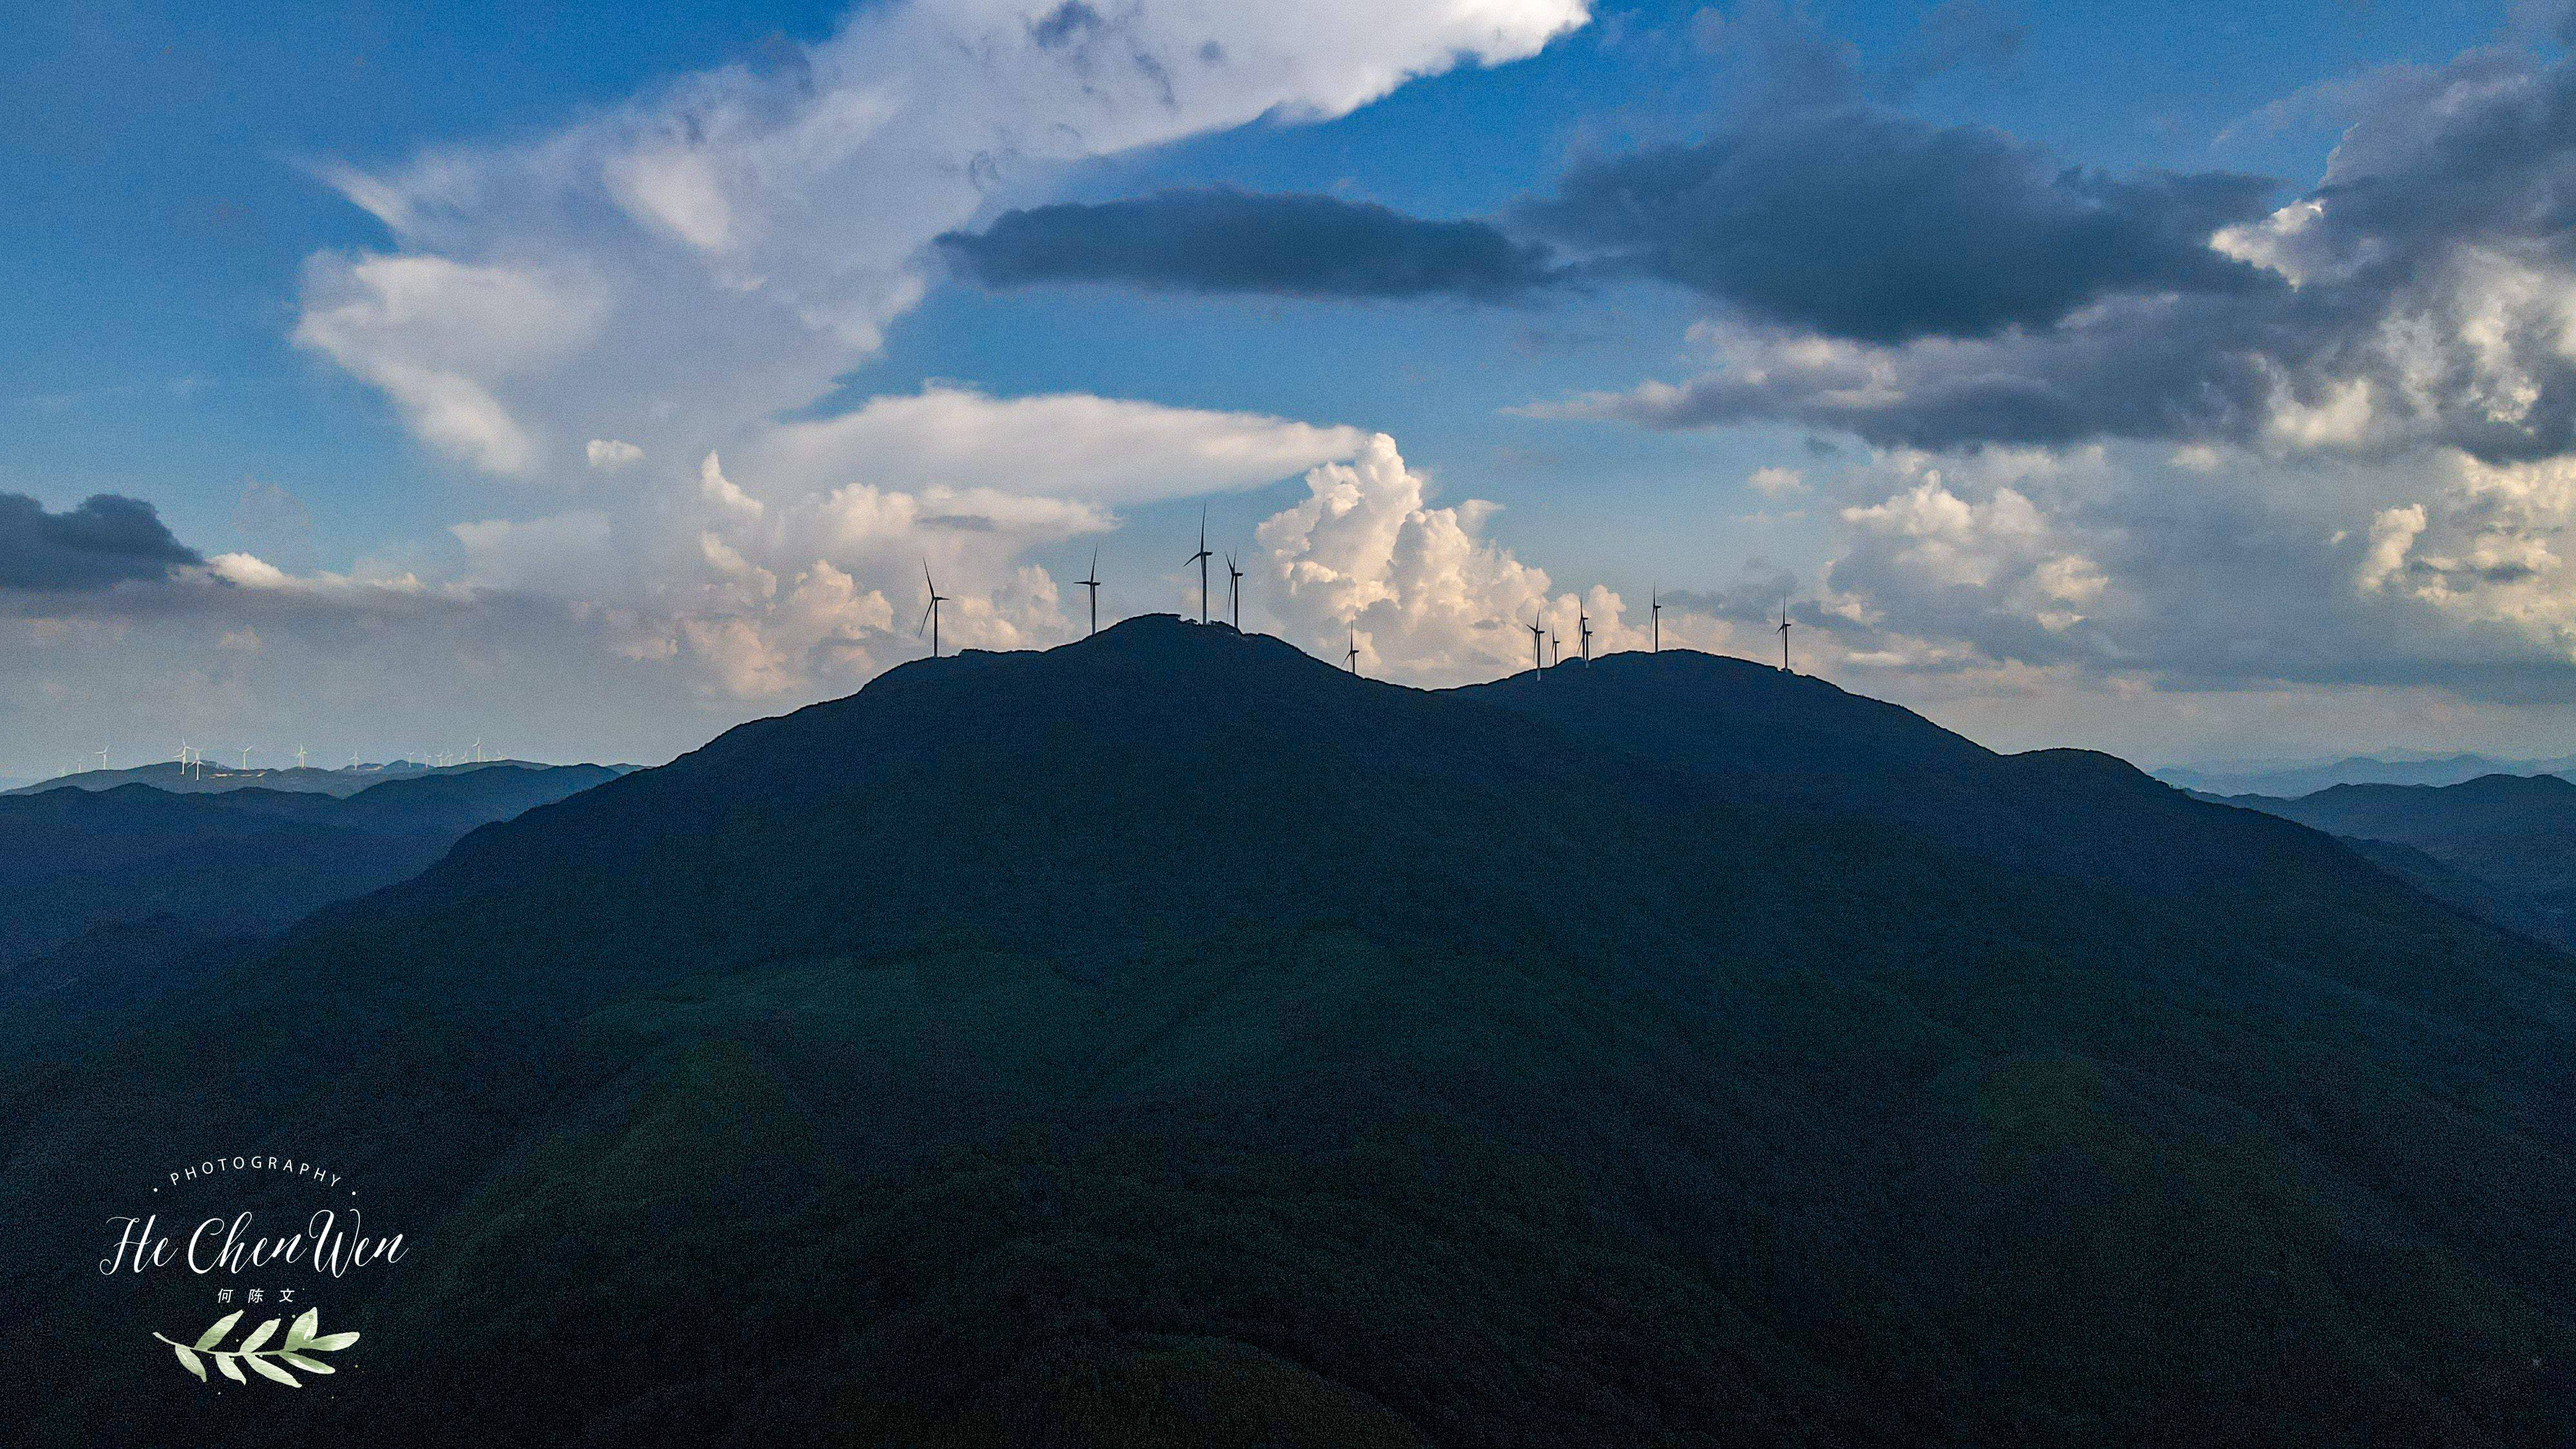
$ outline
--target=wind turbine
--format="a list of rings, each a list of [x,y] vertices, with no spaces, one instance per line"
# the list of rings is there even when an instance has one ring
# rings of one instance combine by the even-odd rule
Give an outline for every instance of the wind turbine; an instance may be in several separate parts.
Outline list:
[[[1090,617],[1090,634],[1097,634],[1097,618],[1098,590],[1100,583],[1097,577],[1097,569],[1099,550],[1096,545],[1088,577],[1078,582],[1078,586],[1086,587],[1089,591]]]
[[[1790,672],[1790,660],[1789,645],[1790,631],[1793,626],[1788,614],[1789,598],[1785,593],[1784,598],[1781,619],[1776,631],[1780,634],[1782,649],[1782,661],[1781,668],[1783,672]]]
[[[473,742],[471,748],[474,762],[479,763],[484,761],[481,739],[478,735]]]
[[[1534,614],[1533,622],[1525,627],[1532,635],[1534,667],[1534,673],[1543,673],[1546,666],[1542,640],[1544,635],[1542,625],[1539,621],[1543,614],[1543,605],[1541,610]]]
[[[920,634],[925,626],[929,631],[935,659],[940,657],[940,638],[939,634],[940,606],[947,598],[938,594],[925,558],[925,582],[929,592],[929,599],[921,625],[917,625],[916,634]]]
[[[1652,600],[1650,612],[1652,627],[1652,652],[1660,653],[1660,607],[1659,586],[1655,586],[1651,596]]]
[[[1357,663],[1360,653],[1356,646],[1354,630],[1349,637],[1349,646],[1346,652],[1350,672],[1356,676],[1357,670]]]
[[[1579,646],[1579,653],[1581,661],[1588,665],[1589,659],[1590,640],[1593,632],[1589,627],[1588,616],[1578,602]]]
[[[1547,636],[1551,667],[1561,662],[1561,645],[1555,632],[1551,627]]]
[[[295,750],[295,756],[297,763],[296,768],[300,770],[304,769],[307,756],[307,751],[305,747],[299,744]]]
[[[1233,555],[1230,551],[1225,557],[1229,573],[1229,601],[1233,627],[1239,634],[1240,630],[1239,587],[1241,578],[1246,575],[1237,566]]]
[[[241,761],[241,770],[246,773],[248,769],[248,756],[253,747],[245,745],[240,749]]]
[[[1202,573],[1202,624],[1208,622],[1210,595],[1208,564],[1212,556],[1206,544],[1206,510],[1203,505],[1202,525],[1200,529],[1198,551],[1185,561],[1185,566],[1189,563],[1198,563]]]
[[[108,767],[108,746],[102,745],[96,752],[99,763],[99,768],[103,773]]]

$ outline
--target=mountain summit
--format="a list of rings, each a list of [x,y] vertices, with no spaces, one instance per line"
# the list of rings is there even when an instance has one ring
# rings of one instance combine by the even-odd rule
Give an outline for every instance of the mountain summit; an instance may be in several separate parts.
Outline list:
[[[2102,755],[1994,755],[1903,710],[1764,667],[1673,650],[1435,694],[1353,677],[1271,639],[1151,617],[1053,651],[932,660],[473,834],[418,879],[313,917],[274,951],[13,1088],[3,1205],[22,1229],[8,1291],[58,1302],[93,1222],[38,1190],[43,1163],[119,1170],[187,1151],[159,1124],[176,1101],[328,1156],[416,1229],[416,1262],[342,1317],[378,1349],[371,1366],[207,1442],[339,1428],[373,1443],[447,1443],[468,1429],[547,1442],[1238,1444],[2545,1442],[2569,1429],[2564,1183],[2576,1143],[2570,960],[2422,897],[2330,839],[2287,821],[2189,799]],[[71,1443],[113,1421],[170,1379],[0,1390],[43,1436]],[[12,1362],[63,1362],[87,1319],[21,1315],[0,1331]]]

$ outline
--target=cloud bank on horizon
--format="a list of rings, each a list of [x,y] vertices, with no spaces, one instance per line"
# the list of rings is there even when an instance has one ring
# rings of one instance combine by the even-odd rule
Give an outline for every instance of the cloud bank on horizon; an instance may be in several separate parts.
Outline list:
[[[1804,431],[1811,448],[1746,473],[1754,504],[1822,527],[1831,552],[1811,574],[1757,560],[1740,578],[1667,590],[1666,643],[1762,653],[1765,619],[1794,590],[1802,653],[1877,693],[1986,701],[2344,690],[2515,706],[2559,696],[2576,657],[2576,228],[2576,62],[2520,33],[2436,65],[2397,64],[2288,101],[2343,127],[2324,173],[2303,189],[2221,168],[2109,173],[1990,127],[1929,122],[1898,108],[1938,75],[2011,58],[2023,31],[1991,7],[1939,6],[1889,65],[1869,71],[1796,11],[1754,2],[1688,32],[1729,90],[1694,136],[1576,152],[1548,184],[1486,216],[1429,217],[1346,195],[1190,183],[1082,202],[1061,193],[1105,164],[1251,125],[1328,122],[1427,76],[1524,62],[1592,20],[1580,0],[1260,7],[906,0],[853,12],[827,39],[673,81],[549,133],[500,145],[430,147],[391,169],[321,168],[384,227],[382,247],[315,252],[303,269],[293,343],[380,394],[416,444],[510,505],[448,526],[436,568],[398,550],[331,572],[190,547],[136,500],[104,495],[68,513],[0,494],[0,601],[45,710],[107,691],[67,662],[82,645],[217,710],[284,688],[385,712],[440,708],[453,691],[381,662],[389,646],[448,661],[493,698],[547,686],[526,708],[570,734],[612,712],[680,721],[614,749],[667,754],[721,720],[843,691],[912,654],[922,563],[961,583],[944,634],[966,647],[1023,647],[1072,637],[1078,612],[1033,555],[1118,529],[1123,510],[1302,478],[1305,494],[1256,528],[1257,623],[1334,657],[1348,633],[1373,673],[1441,685],[1526,666],[1531,621],[1571,639],[1579,606],[1609,649],[1645,642],[1636,600],[1561,584],[1495,537],[1496,504],[1444,493],[1391,435],[1346,423],[1069,391],[1011,395],[951,379],[846,399],[840,382],[941,285],[1013,296],[1048,287],[1573,314],[1643,296],[1695,364],[1617,362],[1598,385],[1496,405],[1568,429]],[[1156,570],[1159,607],[1189,607],[1179,570]],[[224,629],[211,656],[180,637],[199,618]]]

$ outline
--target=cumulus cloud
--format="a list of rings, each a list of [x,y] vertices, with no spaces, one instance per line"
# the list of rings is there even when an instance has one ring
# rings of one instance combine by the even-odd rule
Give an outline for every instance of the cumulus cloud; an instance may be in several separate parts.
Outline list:
[[[385,171],[326,165],[319,174],[386,228],[381,246],[315,254],[304,268],[296,342],[373,386],[423,446],[485,475],[568,486],[616,470],[635,485],[581,507],[460,521],[435,543],[393,547],[404,568],[304,573],[251,553],[227,554],[143,604],[185,634],[183,619],[257,615],[271,662],[297,655],[283,640],[408,631],[495,659],[547,657],[547,675],[772,705],[844,690],[922,647],[909,628],[925,558],[955,591],[945,642],[1008,648],[1067,636],[1055,585],[1027,551],[1117,526],[1116,509],[1163,498],[1265,484],[1357,453],[1364,435],[1346,428],[1073,394],[1003,399],[945,382],[830,413],[823,401],[937,273],[933,238],[1042,201],[1068,165],[1266,119],[1291,124],[1347,113],[1417,76],[1526,57],[1588,17],[1582,0],[1470,0],[1437,6],[1330,3],[1281,12],[1194,0],[1127,8],[982,0],[902,0],[854,9],[827,40],[664,84],[559,130],[502,144],[431,149]],[[495,649],[492,634],[449,615],[478,613],[557,631],[559,649]]]
[[[621,440],[593,438],[584,445],[588,465],[594,469],[613,470],[630,467],[645,460],[645,453],[641,447]]]
[[[770,418],[813,402],[922,294],[925,248],[1013,196],[1043,186],[1061,165],[1274,117],[1339,116],[1420,75],[1526,57],[1587,18],[1582,0],[1469,0],[1429,7],[1342,1],[1284,9],[1189,1],[1140,7],[1037,6],[1000,0],[900,0],[854,11],[833,35],[766,67],[731,66],[684,78],[572,127],[514,145],[430,151],[387,173],[328,168],[327,178],[391,232],[393,251],[319,255],[308,264],[298,340],[382,389],[420,439],[467,464],[501,475],[549,476],[585,455],[582,439],[626,439],[655,457],[691,457],[755,440]]]
[[[1584,593],[1555,591],[1545,570],[1525,563],[1486,533],[1498,505],[1477,499],[1435,507],[1428,481],[1406,465],[1392,437],[1371,436],[1356,458],[1309,471],[1306,498],[1259,524],[1256,594],[1283,636],[1324,657],[1339,659],[1350,641],[1360,649],[1363,670],[1415,684],[1452,685],[1528,668],[1532,658],[1529,625],[1556,631],[1568,658],[1579,649],[1578,629],[1589,619],[1596,654],[1645,647],[1648,633],[1619,594],[1599,585]],[[1664,633],[1667,645],[1725,649],[1736,636],[1731,626],[1705,613],[1667,604]]]
[[[2046,325],[1981,334],[1977,316],[2034,322],[2057,303],[2026,312],[2001,295],[1955,308],[1934,334],[1847,324],[1772,308],[1768,321],[1712,317],[1696,332],[1713,365],[1699,378],[1592,396],[1539,411],[1681,428],[1784,418],[1886,444],[1949,449],[1987,443],[2065,444],[2106,437],[2242,445],[2275,453],[2390,453],[2425,446],[2454,447],[2490,464],[2555,457],[2576,446],[2576,256],[2563,198],[2576,188],[2576,140],[2559,120],[2576,106],[2576,61],[2482,49],[2442,67],[2401,68],[2377,78],[2314,191],[2262,216],[2226,222],[2223,208],[2178,203],[2169,240],[2177,247],[2208,222],[2206,266],[2257,269],[2271,285],[2151,286],[2109,270],[2113,288]],[[2080,301],[2084,290],[2044,285],[2049,298]]]
[[[201,564],[201,555],[179,543],[148,502],[112,494],[93,495],[77,507],[60,513],[47,512],[38,500],[25,494],[0,493],[0,589],[53,590],[95,590],[125,581],[166,578],[174,569]]]
[[[1564,281],[1569,275],[1537,244],[1512,240],[1486,221],[1420,221],[1379,205],[1313,195],[1257,195],[1216,187],[1090,205],[1057,204],[1006,213],[981,234],[945,233],[936,240],[953,267],[984,286],[999,288],[1046,282],[1119,283],[1151,290],[1263,293],[1307,297],[1396,298],[1445,293],[1494,303],[1516,300]]]
[[[2379,592],[2404,566],[2408,552],[2427,525],[2426,509],[2420,504],[2382,510],[2371,522],[2367,550],[2357,578],[2358,587],[2365,592]]]

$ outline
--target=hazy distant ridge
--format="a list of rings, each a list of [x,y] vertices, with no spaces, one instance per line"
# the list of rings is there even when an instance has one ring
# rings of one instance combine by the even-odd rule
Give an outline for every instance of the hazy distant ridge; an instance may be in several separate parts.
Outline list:
[[[2263,769],[2232,770],[2213,767],[2172,766],[2153,771],[2154,777],[2181,788],[2220,796],[2253,795],[2292,798],[2347,784],[2448,786],[2491,775],[2526,776],[2563,775],[2576,770],[2576,756],[2521,760],[2500,759],[2472,752],[2425,758],[2391,758],[2361,754],[2322,764]]]

